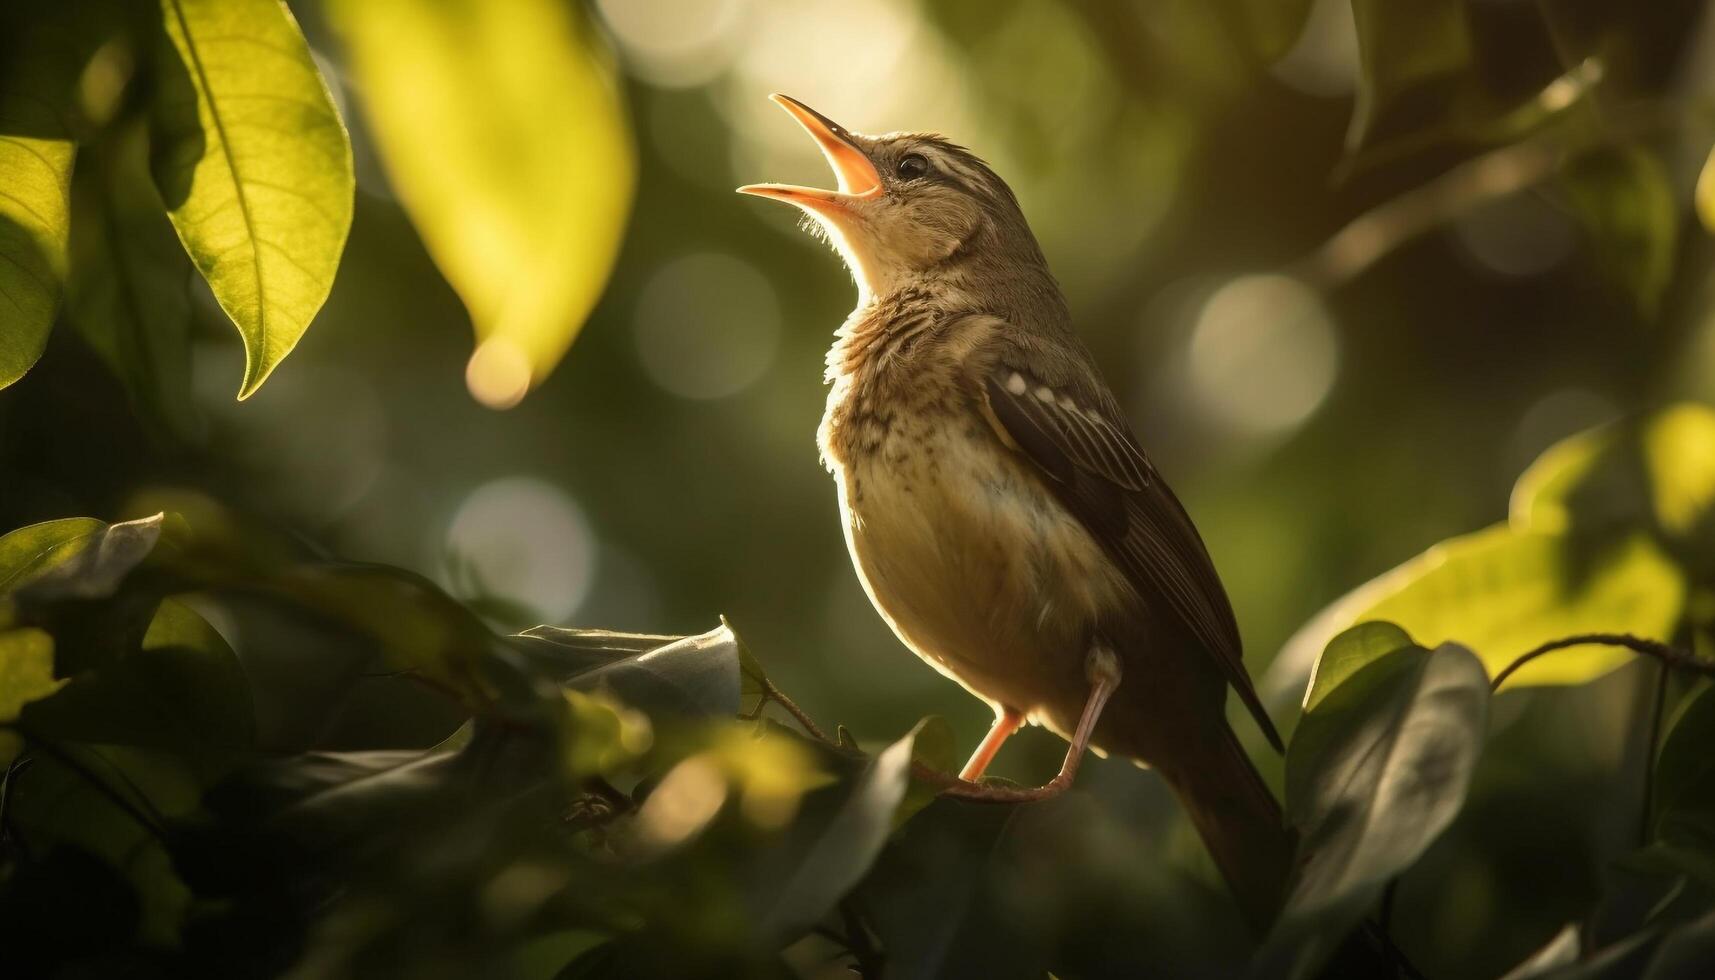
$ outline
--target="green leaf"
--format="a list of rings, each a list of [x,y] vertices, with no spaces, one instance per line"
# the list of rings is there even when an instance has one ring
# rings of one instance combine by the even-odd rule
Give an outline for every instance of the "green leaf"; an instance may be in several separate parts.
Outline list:
[[[629,634],[539,626],[509,639],[515,648],[559,682],[585,691],[607,689],[625,704],[657,718],[667,715],[691,718],[735,716],[739,712],[742,692],[740,643],[735,633],[725,623],[704,634],[682,638],[644,634]]]
[[[635,157],[616,78],[598,36],[578,7],[551,0],[447,0],[429,5],[408,0],[342,0],[328,5],[329,18],[347,47],[352,72],[390,179],[435,262],[469,309],[479,343],[466,374],[472,395],[491,407],[509,407],[549,373],[571,343],[601,293],[620,246],[635,182]]]
[[[1451,98],[1454,84],[1472,61],[1472,48],[1465,4],[1459,0],[1422,0],[1412,3],[1394,3],[1387,0],[1351,0],[1360,54],[1359,92],[1346,144],[1352,150],[1372,142],[1390,115],[1420,115],[1427,108],[1442,108]]]
[[[1390,622],[1365,622],[1336,635],[1316,662],[1302,707],[1306,713],[1314,711],[1324,698],[1354,673],[1383,656],[1403,648],[1415,646],[1409,634]]]
[[[1260,956],[1270,974],[1309,975],[1361,917],[1388,880],[1410,866],[1443,831],[1462,807],[1486,732],[1489,688],[1481,662],[1466,649],[1448,643],[1430,652],[1416,647],[1394,651],[1358,670],[1321,700],[1316,711],[1307,713],[1294,733],[1286,758],[1286,813],[1301,834],[1300,861],[1280,920]]]
[[[1694,579],[1708,575],[1715,562],[1715,410],[1701,403],[1680,402],[1637,420],[1607,424],[1570,436],[1548,449],[1521,475],[1513,490],[1510,521],[1515,528],[1554,533],[1569,533],[1591,540],[1606,540],[1643,526],[1651,529]]]
[[[159,515],[112,525],[90,518],[69,518],[26,526],[0,537],[0,597],[12,594],[38,601],[66,598],[99,598],[112,594],[124,576],[152,552],[158,542],[166,515]]]
[[[1651,812],[1657,837],[1668,845],[1692,846],[1703,849],[1715,848],[1715,753],[1710,750],[1715,744],[1715,687],[1706,687],[1689,698],[1676,713],[1656,759]]]
[[[759,933],[780,943],[807,932],[844,895],[857,885],[876,859],[893,828],[896,814],[904,799],[910,779],[914,735],[908,735],[877,754],[853,783],[843,803],[763,907],[756,910],[755,924]]]
[[[159,422],[167,432],[183,436],[195,432],[197,421],[190,388],[190,264],[176,239],[148,177],[145,130],[132,126],[110,144],[86,147],[73,184],[74,208],[70,243],[71,265],[66,304],[67,318],[120,380],[148,422]]]
[[[957,739],[951,725],[941,716],[933,715],[921,719],[911,732],[913,743],[912,762],[939,773],[957,773],[959,764]],[[936,799],[940,791],[939,786],[914,776],[895,817],[895,826],[899,827]]]
[[[1568,164],[1558,181],[1572,208],[1584,225],[1601,271],[1631,296],[1639,312],[1647,319],[1655,317],[1672,274],[1678,234],[1679,210],[1670,174],[1659,157],[1640,145],[1604,146],[1581,155]]]
[[[147,629],[141,649],[73,678],[52,697],[39,700],[26,709],[21,720],[30,733],[57,739],[105,744],[171,748],[201,754],[211,750],[245,749],[253,744],[255,729],[250,690],[242,665],[225,641],[196,611],[178,600],[163,601]]]
[[[140,907],[137,939],[166,947],[177,944],[182,923],[192,898],[163,842],[159,817],[184,817],[195,810],[201,790],[196,777],[174,755],[111,747],[61,746],[63,752],[77,767],[58,757],[35,753],[31,768],[20,777],[12,817],[33,846],[71,845],[98,857],[128,880]],[[106,793],[93,784],[97,779],[106,787]]]
[[[9,725],[17,721],[22,710],[31,703],[53,695],[65,682],[53,677],[53,639],[41,630],[27,628],[0,632],[0,725]],[[0,764],[9,763],[18,753],[22,745],[20,737],[11,730],[0,730]]]
[[[1706,231],[1715,233],[1715,151],[1712,151],[1700,171],[1695,188],[1695,210]]]
[[[329,294],[351,223],[354,189],[351,151],[346,131],[296,22],[281,0],[161,0],[166,32],[188,78],[184,85],[161,85],[154,104],[152,165],[155,181],[186,250],[243,337],[247,362],[238,398],[249,397],[297,343]]]
[[[1589,556],[1565,535],[1518,531],[1499,525],[1446,541],[1343,597],[1288,642],[1289,651],[1331,636],[1356,623],[1377,619],[1394,623],[1422,643],[1457,642],[1478,651],[1490,674],[1498,673],[1520,655],[1547,641],[1581,633],[1617,632],[1662,639],[1670,638],[1684,607],[1686,588],[1682,572],[1646,534],[1635,533]],[[1632,656],[1623,649],[1587,644],[1532,661],[1508,679],[1509,686],[1586,683],[1628,662]]]
[[[83,66],[57,35],[61,18],[47,16],[33,4],[13,3],[0,10],[0,175],[5,175],[0,183],[0,389],[21,378],[42,353],[60,301],[67,265],[67,246],[70,229],[71,181],[76,146],[65,100],[67,80]]]

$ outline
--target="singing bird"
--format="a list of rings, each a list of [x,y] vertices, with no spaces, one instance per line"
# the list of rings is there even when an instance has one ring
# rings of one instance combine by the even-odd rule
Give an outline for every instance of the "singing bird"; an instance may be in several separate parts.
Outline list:
[[[949,793],[981,800],[1026,801],[1051,797],[1070,786],[1087,746],[1125,756],[1156,769],[1175,791],[1253,926],[1261,928],[1275,911],[1293,848],[1278,806],[1224,719],[1225,691],[1232,686],[1277,752],[1282,744],[1244,669],[1235,615],[1191,519],[1141,448],[1089,351],[1075,334],[1065,300],[1009,186],[973,153],[935,134],[901,133],[873,137],[852,133],[791,97],[773,97],[814,138],[837,176],[838,190],[758,183],[738,190],[796,205],[839,252],[855,279],[859,298],[827,355],[828,404],[818,433],[822,457],[835,478],[845,537],[858,576],[877,610],[907,648],[995,708],[996,720]],[[1007,737],[1027,721],[1047,727],[1071,742],[1061,771],[1044,787],[1022,789],[977,783]]]

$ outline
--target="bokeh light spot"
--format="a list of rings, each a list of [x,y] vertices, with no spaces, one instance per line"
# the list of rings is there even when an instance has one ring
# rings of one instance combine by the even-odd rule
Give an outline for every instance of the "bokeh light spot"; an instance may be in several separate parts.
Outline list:
[[[445,583],[456,596],[477,603],[498,600],[527,607],[526,611],[552,622],[564,622],[581,606],[593,582],[597,545],[589,524],[576,502],[558,488],[534,477],[503,477],[480,486],[463,501],[445,533]]]
[[[1334,328],[1318,296],[1301,282],[1278,274],[1240,277],[1219,288],[1203,306],[1188,344],[1187,375],[1195,405],[1216,422],[1250,435],[1264,435],[1288,431],[1303,423],[1320,405],[1331,388],[1337,372],[1339,351]]]
[[[744,25],[749,8],[748,0],[597,0],[597,9],[622,50],[627,72],[656,86],[678,88],[705,84],[725,71],[736,54],[740,26]]]
[[[635,327],[637,348],[643,368],[652,381],[670,393],[688,399],[715,399],[739,393],[759,379],[774,362],[782,318],[773,286],[753,265],[723,253],[699,253],[678,258],[659,269],[647,284],[636,308]]]

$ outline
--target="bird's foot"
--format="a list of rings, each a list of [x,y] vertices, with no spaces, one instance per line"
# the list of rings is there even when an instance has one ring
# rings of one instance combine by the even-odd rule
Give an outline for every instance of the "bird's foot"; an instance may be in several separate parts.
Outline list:
[[[1073,783],[1094,728],[1107,701],[1120,682],[1121,670],[1117,655],[1106,643],[1098,641],[1091,648],[1086,658],[1085,668],[1090,684],[1089,696],[1060,771],[1054,779],[1040,787],[1026,788],[982,784],[970,781],[969,773],[980,772],[994,752],[981,749],[966,768],[965,778],[950,780],[940,791],[940,795],[981,802],[1006,803],[1028,803],[1054,798],[1065,792]],[[1009,712],[998,719],[990,738],[1008,722]],[[992,749],[999,749],[997,739]]]

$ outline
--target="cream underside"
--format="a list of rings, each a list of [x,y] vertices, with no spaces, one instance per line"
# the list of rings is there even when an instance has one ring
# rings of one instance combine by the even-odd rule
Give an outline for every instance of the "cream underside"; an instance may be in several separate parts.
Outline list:
[[[991,704],[1023,710],[1032,720],[1064,734],[1074,723],[1085,693],[1084,658],[1096,614],[1127,600],[1131,589],[1080,523],[1060,506],[1016,456],[983,431],[973,441],[958,424],[933,427],[935,446],[911,445],[896,465],[885,461],[901,458],[889,444],[851,466],[835,468],[848,545],[867,594],[901,640],[917,654]],[[861,481],[861,501],[853,483]]]

